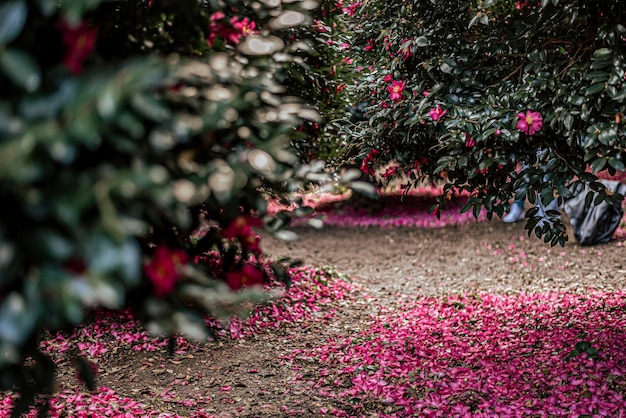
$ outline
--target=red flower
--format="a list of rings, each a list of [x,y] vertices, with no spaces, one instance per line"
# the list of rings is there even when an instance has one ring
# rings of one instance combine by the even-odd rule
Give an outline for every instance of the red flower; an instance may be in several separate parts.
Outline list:
[[[260,254],[261,250],[259,245],[260,241],[260,237],[254,234],[252,227],[257,227],[261,226],[261,220],[257,218],[248,217],[241,215],[233,219],[229,225],[221,231],[224,238],[230,239],[235,238],[239,240],[243,248],[253,253]]]
[[[155,251],[152,260],[144,268],[145,274],[152,283],[154,287],[154,292],[155,296],[160,297],[164,296],[172,292],[179,277],[178,268],[188,261],[188,256],[182,250],[172,250],[165,246],[159,246]]]
[[[374,149],[365,157],[360,168],[363,173],[370,175],[374,175],[375,171],[372,166],[374,161],[376,157],[379,153],[379,151]]]
[[[399,168],[398,166],[390,166],[392,167],[388,167],[383,175],[385,179],[388,179],[395,176],[398,172]]]
[[[95,48],[97,35],[97,30],[89,27],[88,23],[82,22],[75,26],[71,26],[67,21],[60,21],[56,27],[62,32],[62,38],[66,49],[63,61],[66,67],[75,75],[82,73],[84,62]]]
[[[248,287],[256,285],[260,285],[264,283],[264,272],[255,266],[250,264],[247,264],[239,271],[226,272],[226,281],[229,287],[234,290],[238,290],[244,287]]]
[[[386,82],[391,82],[393,80],[393,76],[392,74],[388,74],[384,76],[383,81]]]
[[[465,133],[465,145],[467,148],[471,148],[475,146],[476,144],[476,143],[475,139],[472,138],[468,135],[470,134]]]

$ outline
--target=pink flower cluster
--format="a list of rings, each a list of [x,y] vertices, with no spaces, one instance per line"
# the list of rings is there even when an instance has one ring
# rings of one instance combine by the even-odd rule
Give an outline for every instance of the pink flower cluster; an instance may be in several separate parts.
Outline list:
[[[153,284],[153,292],[157,297],[161,297],[165,296],[173,291],[178,280],[182,266],[188,262],[188,256],[184,251],[176,249],[171,249],[163,245],[156,247],[152,258],[144,267],[144,272],[146,276]]]
[[[219,11],[212,14],[210,18],[209,31],[209,35],[207,38],[207,43],[212,46],[217,38],[222,38],[226,41],[234,45],[237,45],[242,37],[252,34],[257,33],[256,27],[256,23],[248,18],[241,18],[233,17],[228,21],[226,21],[226,17],[224,13]]]
[[[387,74],[382,80],[387,83],[391,82],[391,85],[387,87],[387,91],[389,95],[390,100],[397,102],[401,101],[404,97],[403,98],[403,93],[406,87],[406,81],[402,81],[394,80],[392,74]]]

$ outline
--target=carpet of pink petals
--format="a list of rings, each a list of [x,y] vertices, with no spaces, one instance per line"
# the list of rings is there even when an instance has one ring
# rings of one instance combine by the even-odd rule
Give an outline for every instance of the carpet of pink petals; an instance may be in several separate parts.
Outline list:
[[[345,387],[338,396],[353,408],[351,414],[343,410],[328,411],[337,416],[360,416],[360,406],[368,399],[376,399],[394,411],[379,417],[601,417],[618,417],[626,411],[626,292],[576,294],[552,293],[505,295],[475,294],[435,297],[409,297],[392,308],[382,309],[360,334],[329,342],[311,350],[294,353],[293,359],[316,357],[327,369],[315,386],[322,393],[327,393],[329,387]],[[587,341],[599,352],[597,358],[587,358],[585,354],[569,357],[577,342]]]
[[[467,195],[461,195],[455,204],[450,204],[448,208],[440,213],[439,217],[432,213],[431,207],[435,202],[435,198],[443,193],[443,187],[418,187],[410,190],[406,195],[407,201],[399,201],[374,211],[368,208],[334,205],[350,198],[350,193],[337,194],[327,193],[318,194],[314,193],[306,194],[302,196],[303,203],[315,209],[314,216],[323,219],[325,226],[342,227],[357,227],[361,228],[374,227],[388,228],[395,227],[439,228],[451,225],[464,224],[486,220],[486,214],[483,210],[477,219],[473,216],[471,210],[460,214],[460,209],[467,201]],[[268,209],[271,214],[281,210],[287,210],[296,208],[271,202]],[[381,198],[388,196],[397,196],[397,190],[380,191]],[[302,224],[307,219],[296,219],[294,225]],[[414,197],[419,197],[418,201]]]

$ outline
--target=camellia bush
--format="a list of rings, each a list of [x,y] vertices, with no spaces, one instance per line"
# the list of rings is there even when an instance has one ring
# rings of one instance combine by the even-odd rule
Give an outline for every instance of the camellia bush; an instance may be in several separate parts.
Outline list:
[[[591,204],[605,200],[618,203],[623,197],[606,191],[596,180],[596,172],[605,171],[610,175],[623,171],[626,142],[623,118],[626,111],[626,10],[620,0],[596,1],[543,0],[539,2],[503,0],[388,1],[372,0],[356,4],[355,17],[358,21],[351,51],[364,69],[363,78],[355,89],[360,101],[367,101],[367,120],[361,123],[363,129],[353,130],[352,140],[363,159],[362,171],[371,175],[379,171],[387,181],[404,178],[408,188],[427,180],[444,183],[445,192],[433,210],[437,211],[464,190],[472,195],[464,210],[473,210],[477,215],[483,207],[489,216],[502,216],[510,207],[510,198],[528,198],[533,204],[538,198],[546,207],[553,199],[566,200],[580,183],[589,183],[599,196]],[[566,228],[553,210],[546,213],[548,221],[534,208],[528,212],[527,228],[553,245],[567,241]]]
[[[302,57],[303,64],[289,66],[287,74],[290,81],[287,85],[287,92],[303,98],[306,102],[315,104],[321,116],[320,121],[305,121],[301,129],[303,135],[292,142],[293,149],[300,157],[303,162],[309,162],[313,160],[324,160],[329,167],[340,167],[349,146],[349,139],[345,131],[345,121],[355,103],[354,90],[347,87],[355,83],[358,75],[353,64],[353,60],[350,56],[350,49],[352,18],[344,12],[347,8],[342,1],[330,0],[320,0],[320,6],[311,13],[312,25],[295,28],[290,35],[302,39],[307,39],[312,49]]]
[[[310,15],[318,3],[311,1],[258,1],[134,0],[105,1],[11,0],[0,3],[0,299],[0,390],[17,390],[21,396],[13,411],[16,417],[41,393],[53,389],[54,363],[40,351],[39,342],[44,332],[69,331],[89,319],[90,309],[131,307],[154,334],[206,339],[205,315],[220,317],[233,312],[245,302],[265,300],[269,297],[258,286],[271,278],[290,279],[279,264],[262,263],[262,249],[254,228],[264,227],[278,234],[289,221],[286,211],[269,218],[266,205],[269,198],[289,199],[291,192],[314,180],[325,180],[320,162],[303,166],[290,145],[304,134],[299,127],[321,121],[317,107],[306,104],[287,89],[300,82],[293,74],[314,71],[303,52],[313,49],[299,26],[314,23]],[[77,358],[80,376],[89,383],[94,379],[88,362]],[[307,97],[315,106],[318,96]]]

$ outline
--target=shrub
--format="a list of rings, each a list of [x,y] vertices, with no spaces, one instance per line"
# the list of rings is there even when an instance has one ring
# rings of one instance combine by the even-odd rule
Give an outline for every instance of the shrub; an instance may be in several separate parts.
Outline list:
[[[299,40],[276,36],[307,20],[311,2],[289,2],[284,9],[279,2],[134,0],[104,1],[10,0],[0,4],[0,201],[0,385],[0,389],[15,389],[23,394],[13,413],[17,416],[39,393],[51,390],[55,365],[39,351],[38,340],[44,331],[69,330],[86,320],[89,310],[99,307],[114,309],[130,306],[142,316],[154,332],[170,336],[180,332],[192,338],[207,338],[202,314],[217,315],[223,306],[268,298],[258,288],[248,286],[266,281],[268,274],[256,266],[262,251],[253,228],[264,226],[276,232],[289,220],[283,212],[275,220],[265,215],[268,196],[285,196],[313,178],[320,179],[319,164],[301,166],[289,147],[303,121],[320,122],[316,109],[285,93],[284,84],[291,84],[286,66],[296,61]],[[202,254],[218,251],[222,268],[217,275],[201,262]],[[91,381],[88,364],[79,360],[82,376]],[[284,280],[289,279],[277,263],[273,271]]]
[[[623,154],[626,143],[622,121],[626,108],[626,84],[624,80],[626,57],[626,12],[618,0],[602,2],[544,0],[540,3],[523,1],[461,0],[394,2],[371,0],[357,7],[358,23],[352,49],[367,71],[356,89],[362,100],[368,100],[368,119],[352,138],[368,161],[367,171],[392,161],[395,166],[388,178],[407,174],[409,187],[425,180],[441,179],[446,182],[446,192],[438,204],[442,207],[460,191],[470,191],[473,195],[465,209],[477,213],[484,207],[490,218],[494,213],[501,217],[509,208],[508,199],[526,197],[534,203],[537,192],[544,204],[572,196],[569,187],[579,182],[594,182],[595,173],[606,169],[611,175],[624,170]],[[534,208],[526,228],[554,244],[567,241],[566,230],[560,221],[540,223]],[[622,199],[601,193],[601,199]],[[520,171],[520,162],[527,163]],[[603,187],[592,184],[602,192]]]

